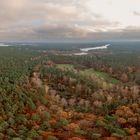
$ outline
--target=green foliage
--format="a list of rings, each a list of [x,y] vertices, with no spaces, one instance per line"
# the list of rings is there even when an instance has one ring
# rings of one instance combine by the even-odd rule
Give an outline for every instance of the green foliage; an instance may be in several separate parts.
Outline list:
[[[15,123],[15,120],[13,118],[9,118],[8,122],[12,127]]]
[[[36,109],[36,105],[35,104],[31,98],[28,99],[28,104],[31,110],[35,110]]]
[[[59,139],[54,136],[48,136],[48,139],[46,140],[57,140]]]
[[[109,103],[108,102],[103,106],[102,111],[104,111],[105,114],[107,114],[111,111],[116,109],[117,107],[125,104],[125,101],[121,100],[117,100]]]
[[[41,88],[38,89],[37,92],[39,96],[44,97],[45,93],[45,89],[41,87]]]
[[[102,120],[97,120],[96,122],[96,126],[99,127],[105,127],[106,125],[106,123]]]
[[[126,133],[123,129],[119,128],[115,128],[115,126],[112,130],[112,136],[114,134],[118,134],[123,137],[126,136]]]
[[[51,118],[51,116],[49,112],[45,111],[43,114],[44,121],[45,120],[50,120]]]
[[[82,130],[75,130],[75,134],[82,135],[86,135],[88,133],[86,131]]]
[[[39,136],[38,132],[34,130],[30,130],[27,135],[27,137],[32,138],[32,139],[35,138],[39,137]]]
[[[23,124],[27,123],[27,119],[25,115],[23,114],[18,114],[16,117],[16,121],[20,123],[24,123]]]
[[[40,95],[39,99],[40,101],[43,105],[47,105],[48,103],[48,102],[44,97]]]
[[[114,135],[114,134],[118,134],[118,135],[123,137],[127,135],[126,131],[120,128],[117,124],[115,127],[113,124],[108,123],[103,126],[103,127],[108,130]]]
[[[77,106],[75,108],[77,112],[83,112],[84,113],[93,112],[93,109],[90,107]]]
[[[28,130],[28,128],[23,125],[20,125],[18,133],[20,135],[25,135],[25,134]]]
[[[0,123],[0,132],[1,132],[9,127],[9,124],[5,121],[4,121]]]
[[[41,129],[44,130],[48,130],[52,127],[51,126],[48,121],[43,121],[43,123],[41,125]]]
[[[114,115],[111,116],[107,115],[106,114],[105,119],[111,122],[115,122],[116,121],[118,117]]]
[[[57,123],[55,127],[56,128],[61,128],[65,126],[69,123],[68,120],[64,119],[60,119]]]
[[[112,136],[120,138],[123,138],[124,136],[124,135],[117,133],[112,133]]]
[[[15,136],[16,135],[16,131],[11,128],[7,129],[7,134],[10,136]]]
[[[101,136],[101,134],[97,133],[93,133],[91,137],[92,140],[96,140],[100,138]]]
[[[32,120],[36,121],[40,120],[40,116],[37,114],[33,114],[31,118]]]
[[[17,137],[13,138],[10,140],[23,140],[21,138]]]

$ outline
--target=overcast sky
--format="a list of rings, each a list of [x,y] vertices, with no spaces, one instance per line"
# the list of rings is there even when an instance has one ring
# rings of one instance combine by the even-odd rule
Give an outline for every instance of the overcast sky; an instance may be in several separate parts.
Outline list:
[[[125,39],[134,40],[140,40],[140,0],[0,0],[0,41],[50,41],[83,40],[87,41],[104,40]]]

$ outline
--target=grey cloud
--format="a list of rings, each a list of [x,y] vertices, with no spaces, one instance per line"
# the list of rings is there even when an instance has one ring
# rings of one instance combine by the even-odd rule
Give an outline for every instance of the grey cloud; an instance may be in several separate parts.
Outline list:
[[[128,27],[124,29],[121,29],[118,31],[117,32],[114,30],[108,32],[107,30],[107,32],[103,32],[89,33],[87,38],[92,39],[97,39],[110,40],[108,39],[117,40],[130,40],[128,39],[133,40],[137,40],[135,39],[139,40],[140,38],[140,27]]]
[[[68,25],[60,25],[62,26],[58,25],[60,26],[56,25],[50,25],[42,27],[39,28],[34,30],[35,34],[39,36],[43,36],[49,38],[53,37],[54,38],[61,38],[59,39],[66,38],[64,39],[69,38],[83,38],[87,36],[88,32],[82,28],[74,26]]]
[[[119,36],[122,37],[125,35],[129,38],[134,36],[138,38],[139,34],[137,31],[140,31],[140,29],[135,29],[135,27],[128,29],[124,29],[120,32],[113,31],[103,32],[102,29],[113,28],[117,27],[120,23],[107,20],[104,16],[97,13],[90,12],[84,4],[84,0],[28,0],[0,0],[0,20],[1,18],[0,27],[0,40],[46,40],[61,39],[59,40],[68,39],[83,39],[88,40],[103,38],[110,38]],[[139,14],[135,12],[134,14]]]
[[[114,39],[139,39],[140,37],[140,27],[128,27],[124,29],[120,30],[117,32],[114,30],[105,32],[101,31],[95,32],[84,30],[84,28],[79,28],[68,26],[63,26],[59,27],[55,26],[56,27],[40,28],[36,30],[35,29],[35,34],[39,36],[44,36],[45,38],[54,37],[56,39],[71,39],[78,40],[76,39],[88,40],[92,40],[107,39],[105,40]]]
[[[11,33],[12,32],[7,32],[8,35],[6,35],[7,38],[12,40],[16,40],[17,38],[20,40],[34,41],[39,40],[37,41],[62,40],[80,40],[84,41],[90,40],[88,41],[103,40],[108,40],[113,39],[117,40],[122,39],[122,40],[131,39],[139,39],[140,37],[140,27],[128,27],[117,32],[115,30],[103,32],[103,31],[94,32],[92,31],[88,31],[83,28],[75,26],[67,25],[69,26],[63,26],[65,25],[60,26],[53,24],[55,25],[49,25],[41,26],[37,28],[29,28],[31,29],[26,28],[17,30],[17,29]],[[0,34],[0,38],[6,39],[5,38],[5,34]]]
[[[133,10],[133,15],[138,16],[140,16],[140,12],[134,11]]]

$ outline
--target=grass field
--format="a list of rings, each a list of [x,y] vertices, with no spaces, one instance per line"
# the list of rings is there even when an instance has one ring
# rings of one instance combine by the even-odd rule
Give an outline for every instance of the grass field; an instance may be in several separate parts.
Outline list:
[[[56,67],[62,70],[73,70],[74,68],[74,66],[70,64],[57,64]]]
[[[90,76],[97,77],[101,80],[107,82],[107,83],[116,84],[120,83],[120,81],[116,79],[111,77],[108,73],[96,71],[93,69],[85,69],[87,70],[83,70],[79,71],[79,74],[86,76]],[[75,67],[74,66],[70,64],[57,64],[56,67],[62,70],[77,70],[73,68]]]
[[[111,77],[108,73],[96,71],[93,69],[88,69],[81,72],[85,74],[88,76],[88,75],[95,76],[102,80],[108,82],[106,83],[116,84],[120,83],[120,81],[116,79]]]

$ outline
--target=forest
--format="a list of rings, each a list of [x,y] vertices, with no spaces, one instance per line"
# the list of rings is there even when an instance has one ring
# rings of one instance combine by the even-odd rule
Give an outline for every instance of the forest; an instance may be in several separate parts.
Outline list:
[[[128,46],[124,48],[118,47],[110,47],[106,50],[94,51],[87,55],[76,56],[72,54],[78,51],[80,45],[77,47],[70,46],[64,47],[65,45],[49,44],[47,48],[44,43],[39,46],[33,46],[27,45],[23,47],[19,45],[15,46],[0,47],[0,140],[135,140],[140,139],[140,54],[140,48],[135,46],[132,48]]]

